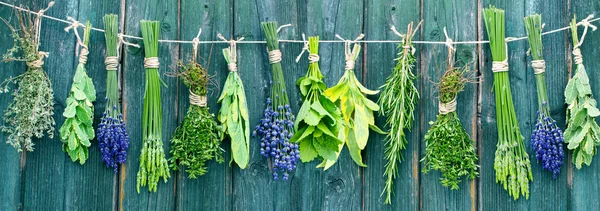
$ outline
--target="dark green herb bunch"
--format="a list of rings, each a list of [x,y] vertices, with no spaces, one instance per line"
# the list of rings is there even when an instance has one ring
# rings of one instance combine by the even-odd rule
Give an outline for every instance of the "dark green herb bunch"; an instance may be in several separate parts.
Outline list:
[[[79,57],[79,63],[76,69],[73,79],[73,83],[66,102],[66,107],[63,115],[66,119],[59,131],[63,145],[63,151],[67,152],[73,162],[79,160],[79,163],[83,165],[88,157],[88,149],[91,145],[91,141],[95,135],[93,124],[93,120],[94,110],[93,103],[96,99],[96,91],[91,78],[87,75],[85,67],[87,60],[89,39],[91,28],[90,22],[88,21],[85,28],[83,41]],[[77,31],[77,26],[72,29]]]
[[[219,126],[214,118],[214,114],[210,113],[206,102],[207,86],[209,80],[209,76],[206,70],[201,65],[196,62],[195,58],[186,65],[180,62],[181,71],[174,74],[182,79],[184,83],[190,90],[190,105],[182,123],[177,128],[171,140],[171,156],[169,159],[171,170],[178,170],[179,166],[185,166],[190,179],[195,177],[204,175],[207,171],[206,163],[214,158],[217,162],[222,163],[224,160],[222,154],[224,150],[220,146],[221,140],[219,136]]]
[[[426,148],[425,157],[421,160],[424,164],[423,172],[427,173],[431,170],[438,170],[442,173],[441,184],[454,190],[458,190],[461,176],[467,176],[470,180],[478,176],[477,155],[475,149],[474,142],[463,127],[456,112],[457,103],[456,98],[459,92],[463,91],[465,84],[469,82],[468,78],[465,76],[469,71],[468,67],[459,68],[455,68],[450,64],[448,69],[443,76],[439,84],[439,113],[436,118],[436,122],[430,122],[431,127],[427,132],[424,138],[426,141]]]
[[[53,118],[54,110],[54,103],[53,90],[47,74],[42,68],[44,63],[43,59],[48,56],[48,52],[43,52],[38,50],[40,43],[39,37],[42,19],[41,15],[34,16],[26,11],[14,10],[18,21],[17,26],[13,27],[8,21],[4,20],[12,32],[11,36],[14,40],[14,45],[3,57],[3,62],[18,61],[26,62],[28,68],[23,74],[6,79],[0,86],[0,93],[8,93],[12,84],[16,84],[17,88],[12,92],[13,100],[8,106],[4,112],[4,119],[5,125],[1,126],[2,131],[8,134],[6,142],[13,146],[20,152],[24,150],[29,151],[34,151],[32,138],[42,138],[45,132],[52,139],[55,130],[54,128],[55,122]],[[53,5],[52,1],[48,8]],[[43,9],[42,13],[48,9]]]
[[[513,103],[509,78],[508,73],[508,66],[505,36],[505,17],[504,10],[492,7],[483,10],[483,17],[489,39],[492,58],[493,62],[492,69],[494,80],[494,86],[498,140],[495,156],[494,168],[496,172],[496,182],[502,184],[504,189],[516,200],[521,194],[527,198],[529,197],[529,181],[533,180],[530,161],[523,142],[524,140],[519,127]]]
[[[306,76],[299,78],[297,84],[300,88],[301,93],[304,101],[299,111],[295,124],[298,132],[290,139],[290,142],[299,143],[300,151],[300,157],[303,162],[309,162],[317,158],[323,161],[316,167],[321,167],[325,170],[335,164],[343,147],[344,141],[340,139],[340,132],[343,127],[344,120],[341,113],[340,109],[323,94],[327,86],[323,81],[324,77],[321,72],[318,63],[319,59],[318,52],[319,36],[309,37],[308,43],[309,45],[309,67]]]

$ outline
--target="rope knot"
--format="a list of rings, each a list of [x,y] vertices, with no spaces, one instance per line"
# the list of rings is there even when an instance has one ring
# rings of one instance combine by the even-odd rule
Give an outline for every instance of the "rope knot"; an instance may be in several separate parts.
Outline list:
[[[269,59],[270,64],[273,64],[278,63],[282,61],[282,54],[280,50],[278,49],[274,49],[276,50],[268,51]]]
[[[49,54],[50,53],[46,52],[39,51],[38,54],[38,59],[35,60],[30,62],[27,62],[27,66],[31,68],[42,68],[43,64],[44,64],[44,60],[43,60],[46,56],[47,58]]]
[[[189,95],[190,104],[202,107],[206,107],[207,103],[207,99],[205,95],[201,95],[201,96],[194,94],[191,90],[189,91],[190,97]]]
[[[113,70],[111,71],[116,71],[118,67],[118,57],[116,56],[109,56],[105,58],[105,60],[106,70],[108,71]]]
[[[541,74],[545,72],[546,66],[545,61],[543,60],[533,60],[532,62],[531,60],[531,65],[534,71],[534,74]]]
[[[320,60],[320,56],[317,54],[309,54],[308,59],[310,64],[318,62]]]
[[[237,72],[237,64],[235,62],[231,62],[228,64],[228,68],[230,72]]]
[[[159,57],[151,57],[149,58],[145,58],[144,61],[144,67],[148,69],[149,69],[153,68],[158,69],[160,64],[158,58]]]
[[[456,101],[456,96],[455,98],[450,101],[451,102],[445,103],[439,102],[439,109],[438,109],[440,114],[447,114],[456,111],[457,102]]]
[[[575,47],[572,53],[573,53],[574,57],[575,64],[579,65],[583,63],[583,59],[581,51],[578,47]]]
[[[89,51],[87,46],[83,45],[80,52],[79,59],[79,63],[82,64],[86,64],[88,59]]]

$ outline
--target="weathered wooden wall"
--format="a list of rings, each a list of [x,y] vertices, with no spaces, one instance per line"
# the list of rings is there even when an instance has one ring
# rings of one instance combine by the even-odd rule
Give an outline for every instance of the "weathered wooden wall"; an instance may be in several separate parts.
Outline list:
[[[364,155],[368,168],[357,167],[344,149],[337,164],[325,172],[315,168],[316,162],[301,164],[290,181],[273,181],[265,159],[259,153],[259,139],[252,139],[250,165],[244,170],[227,165],[230,155],[227,151],[225,164],[209,163],[209,173],[197,179],[188,179],[185,174],[174,172],[167,183],[160,183],[156,193],[136,193],[135,185],[141,147],[141,117],[144,87],[143,49],[123,48],[121,63],[122,100],[131,141],[127,162],[116,175],[102,164],[96,143],[91,147],[89,159],[84,166],[72,162],[62,150],[58,138],[37,140],[35,152],[20,155],[9,144],[0,144],[0,186],[1,210],[333,210],[593,210],[600,207],[600,161],[594,161],[592,166],[577,170],[567,161],[558,179],[552,181],[550,173],[543,172],[529,150],[535,175],[530,187],[531,198],[513,201],[495,180],[493,161],[496,144],[496,129],[489,46],[483,45],[458,45],[456,57],[459,65],[468,65],[481,79],[478,83],[469,85],[459,96],[459,115],[466,129],[476,141],[481,165],[479,179],[461,183],[460,190],[452,191],[439,185],[439,172],[422,173],[420,160],[425,152],[423,137],[437,112],[436,89],[432,82],[436,82],[443,72],[447,49],[441,45],[417,45],[417,85],[421,94],[413,128],[396,183],[392,205],[383,205],[381,194],[384,184],[383,135],[372,135]],[[108,13],[120,14],[122,32],[140,37],[139,19],[161,20],[160,39],[192,40],[200,26],[203,30],[201,40],[216,40],[216,33],[222,33],[226,38],[243,36],[248,40],[265,40],[260,25],[260,21],[275,21],[294,24],[280,33],[280,39],[301,39],[301,34],[318,35],[324,40],[333,40],[336,33],[350,39],[364,32],[366,40],[399,40],[389,29],[394,24],[402,33],[409,22],[424,19],[424,25],[414,40],[444,40],[443,27],[447,27],[450,37],[457,41],[488,39],[479,13],[484,6],[495,5],[506,10],[506,36],[520,37],[526,34],[521,18],[532,13],[541,13],[547,29],[556,29],[567,25],[574,14],[581,18],[600,11],[600,1],[576,0],[457,0],[264,0],[256,1],[234,0],[182,0],[176,1],[144,0],[57,0],[55,6],[45,14],[61,18],[71,16],[81,21],[90,20],[95,27],[103,28],[102,16]],[[61,115],[76,63],[74,36],[62,30],[66,24],[45,19],[42,31],[42,50],[51,52],[45,64],[55,91],[57,126],[64,121]],[[526,52],[528,45],[526,41],[509,43],[510,78],[518,119],[527,144],[536,117],[537,103],[533,75]],[[566,31],[543,37],[547,69],[546,73],[552,115],[564,129],[565,118],[564,91],[572,65],[570,32]],[[268,90],[269,68],[265,46],[260,44],[242,44],[238,48],[240,74],[245,83],[252,124],[256,124],[261,116]],[[368,88],[375,89],[381,85],[394,66],[397,44],[387,43],[365,43],[355,72]],[[173,78],[163,77],[168,87],[162,90],[165,151],[169,150],[169,137],[184,115],[188,105],[187,90],[181,82]],[[282,43],[284,71],[292,108],[297,111],[301,102],[295,80],[306,73],[307,61],[294,62],[302,47],[300,43]],[[226,44],[202,44],[200,54],[219,86],[213,88],[209,103],[213,113],[219,111],[216,99],[227,74],[226,65],[221,53]],[[320,65],[328,86],[334,85],[342,74],[344,64],[342,43],[321,43],[320,48]],[[93,78],[99,96],[105,96],[104,34],[92,32],[88,72]],[[593,61],[600,53],[600,33],[590,32],[582,49],[595,95],[600,96],[600,63]],[[178,60],[190,60],[191,45],[160,43],[160,73],[171,71]],[[0,79],[21,73],[26,65],[17,63],[0,63]],[[22,4],[34,9],[45,7],[49,0],[7,0],[13,4]],[[0,27],[0,50],[4,51],[13,44],[7,27]],[[10,20],[12,13],[9,7],[0,6],[0,17]],[[0,110],[6,109],[11,96],[3,93],[0,97]],[[102,103],[97,103],[95,116],[97,123],[104,108]],[[229,141],[225,141],[222,147],[229,151]],[[382,126],[384,119],[380,117],[375,121]],[[0,139],[5,141],[5,134],[0,134]]]

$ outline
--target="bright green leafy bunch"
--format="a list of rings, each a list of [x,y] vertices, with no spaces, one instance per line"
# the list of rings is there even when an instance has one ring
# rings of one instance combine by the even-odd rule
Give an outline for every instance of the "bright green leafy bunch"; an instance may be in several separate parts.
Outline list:
[[[565,101],[568,105],[567,110],[567,127],[564,134],[565,141],[569,150],[573,150],[572,161],[579,170],[582,166],[582,164],[591,165],[592,159],[597,152],[597,146],[600,145],[600,129],[595,120],[600,114],[600,112],[597,107],[597,102],[593,97],[589,79],[584,66],[581,62],[576,65],[575,75],[569,81],[566,87],[565,94]],[[574,17],[571,23],[571,28],[574,46],[578,46],[579,42],[577,32],[576,20]],[[574,52],[580,52],[579,47],[575,47]]]
[[[223,54],[229,66],[230,71],[224,85],[224,88],[218,101],[221,103],[221,108],[218,115],[218,119],[222,125],[222,130],[231,138],[232,162],[236,162],[241,169],[246,168],[249,162],[249,150],[250,132],[248,108],[243,83],[237,71],[236,60],[236,51],[235,46],[223,49]],[[222,138],[226,138],[224,134]]]
[[[217,123],[206,104],[197,105],[195,101],[190,103],[190,106],[183,121],[176,130],[171,141],[171,149],[170,166],[172,170],[178,170],[179,166],[185,166],[190,179],[195,177],[204,175],[207,171],[206,163],[214,158],[217,162],[222,163],[224,160],[222,156],[223,150],[220,146],[221,140],[218,135],[220,130]],[[197,96],[205,96],[207,93],[208,73],[203,67],[194,61],[192,61],[186,66],[180,63],[182,71],[176,75],[183,79],[185,85],[189,88],[191,92]]]
[[[362,160],[361,151],[366,147],[369,136],[369,128],[379,133],[384,133],[375,125],[373,112],[379,110],[379,106],[364,95],[374,95],[380,92],[367,89],[357,80],[353,69],[346,65],[346,69],[344,74],[340,79],[337,85],[326,90],[323,94],[333,102],[339,104],[344,122],[340,140],[344,141],[348,147],[351,156],[355,163],[362,167],[366,167]],[[352,51],[350,48],[351,42],[346,42],[346,62],[352,62],[356,60],[361,48],[359,44],[354,44]],[[328,109],[332,111],[332,106],[324,104]],[[336,146],[335,141],[331,141],[331,145]],[[320,112],[315,109],[318,114]],[[328,148],[333,150],[333,147]],[[321,111],[320,113],[326,113]],[[327,117],[331,119],[335,118]]]
[[[508,66],[504,67],[503,62],[507,62],[505,35],[505,20],[504,11],[493,6],[483,10],[483,17],[486,27],[488,36],[490,40],[490,46],[493,62],[497,63],[499,67],[503,67],[493,71],[496,112],[496,118],[498,137],[497,149],[495,153],[495,157],[494,168],[496,172],[496,182],[502,184],[504,189],[516,200],[521,195],[529,198],[529,181],[533,181],[530,161],[523,142],[524,139],[520,131],[513,103],[508,72]]]
[[[323,81],[324,77],[319,69],[318,60],[318,46],[319,36],[314,37],[309,37],[309,55],[310,63],[306,76],[299,78],[297,82],[304,100],[297,116],[295,124],[297,133],[296,132],[289,142],[299,143],[300,153],[300,159],[304,162],[309,162],[317,158],[322,160],[321,164],[317,166],[326,170],[335,163],[343,147],[344,141],[338,138],[344,122],[340,109],[336,105],[323,95],[326,85]]]
[[[457,114],[454,105],[453,109],[440,110],[435,122],[430,122],[431,127],[427,132],[424,138],[426,141],[426,149],[425,156],[422,160],[424,163],[423,173],[427,173],[431,170],[438,170],[442,173],[441,184],[454,190],[459,189],[460,177],[467,176],[470,180],[478,176],[478,167],[477,162],[478,160],[473,141],[463,127]],[[439,86],[440,102],[445,106],[451,107],[456,101],[457,94],[463,90],[465,83],[469,82],[464,76],[468,69],[466,68],[452,68],[446,71],[440,82]]]
[[[12,92],[13,100],[8,106],[4,112],[2,131],[8,134],[6,141],[20,152],[24,150],[29,151],[33,151],[33,138],[42,138],[45,132],[49,138],[53,138],[55,122],[53,118],[54,110],[54,103],[53,90],[47,74],[42,67],[43,63],[43,59],[47,54],[38,50],[39,45],[38,30],[38,24],[41,24],[41,16],[34,17],[26,11],[15,10],[15,15],[18,20],[18,27],[14,27],[4,20],[11,30],[11,35],[14,40],[13,48],[9,49],[3,57],[3,62],[18,61],[22,61],[27,63],[27,70],[22,74],[18,76],[9,78],[0,84],[0,93],[8,93],[13,84],[17,84],[17,88]]]
[[[150,65],[146,65],[146,88],[144,98],[144,104],[142,120],[142,132],[143,144],[141,152],[139,169],[137,175],[136,187],[138,194],[141,187],[148,185],[149,191],[156,192],[159,179],[162,177],[165,183],[170,176],[168,162],[165,156],[162,139],[162,124],[161,89],[161,81],[158,69]],[[146,59],[158,58],[158,40],[160,25],[160,21],[152,21],[142,20],[140,23],[144,45],[145,55]]]
[[[73,79],[73,83],[66,102],[67,106],[62,116],[66,119],[59,131],[61,139],[63,143],[63,151],[66,151],[71,158],[73,162],[79,160],[79,163],[83,165],[88,157],[88,149],[91,145],[91,141],[95,136],[93,125],[93,118],[94,112],[93,103],[96,99],[96,91],[91,78],[86,73],[85,64],[87,60],[87,47],[89,40],[91,25],[88,20],[85,28],[83,44],[79,62]]]

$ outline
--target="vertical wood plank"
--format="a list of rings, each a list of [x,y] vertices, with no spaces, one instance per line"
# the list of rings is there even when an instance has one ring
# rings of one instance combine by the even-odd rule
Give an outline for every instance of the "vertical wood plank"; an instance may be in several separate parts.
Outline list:
[[[141,124],[145,83],[145,70],[143,66],[144,53],[143,46],[139,49],[128,48],[124,55],[123,82],[124,91],[123,96],[126,124],[129,133],[130,143],[127,162],[120,177],[124,185],[120,187],[120,203],[119,208],[123,210],[173,210],[175,206],[175,186],[176,175],[171,171],[171,176],[166,183],[160,179],[156,193],[149,192],[147,187],[140,187],[140,193],[136,193],[136,178],[139,167],[140,156],[142,145],[142,129]],[[160,28],[159,39],[179,40],[178,33],[179,6],[177,1],[147,1],[127,0],[126,4],[125,21],[125,34],[141,37],[139,20],[160,20]],[[158,52],[160,64],[159,73],[166,86],[161,88],[163,135],[163,148],[168,160],[170,147],[170,137],[177,125],[176,116],[177,109],[176,94],[177,79],[163,76],[165,72],[169,72],[175,65],[179,57],[179,46],[174,43],[160,43]],[[129,40],[143,45],[141,40]]]
[[[425,0],[423,7],[428,9],[424,11],[423,40],[446,41],[443,30],[445,26],[451,39],[455,41],[477,40],[477,17],[478,13],[477,6],[477,1],[459,1]],[[438,110],[439,95],[438,84],[447,67],[447,48],[443,45],[423,45],[421,64],[422,69],[421,74],[422,87],[420,107],[423,115],[419,125],[420,131],[420,158],[425,157],[426,142],[423,138],[431,126],[428,122],[435,121]],[[451,190],[447,187],[443,187],[439,182],[443,175],[438,171],[430,171],[427,175],[421,171],[420,175],[421,185],[420,193],[422,210],[441,210],[445,209],[458,210],[475,210],[477,205],[476,188],[476,182],[465,177],[461,178],[460,190]],[[476,126],[472,121],[476,117],[477,95],[477,83],[466,84],[464,91],[458,94],[457,101],[457,113],[466,131],[476,140]],[[455,45],[455,67],[468,66],[472,76],[477,76],[472,72],[476,71],[477,60],[476,51],[476,45]]]
[[[72,34],[62,30],[66,25],[59,22],[43,19],[40,50],[49,52],[50,56],[45,59],[44,70],[48,73],[54,92],[55,105],[54,110],[54,117],[56,124],[54,138],[45,137],[40,140],[34,140],[35,150],[26,154],[26,163],[23,178],[25,184],[22,202],[24,210],[66,210],[65,203],[70,203],[65,201],[66,185],[67,178],[73,175],[66,175],[65,165],[72,165],[72,162],[62,150],[62,144],[58,130],[64,121],[62,115],[75,68],[75,40]],[[64,18],[68,16],[77,17],[78,11],[78,1],[70,1],[54,5],[46,14],[51,16]],[[31,0],[24,4],[34,10],[38,10],[47,7],[49,0]]]
[[[326,171],[315,167],[321,162],[315,161],[299,165],[293,183],[292,210],[360,210],[362,206],[362,170],[350,157],[345,145],[336,164]],[[363,32],[363,1],[358,0],[344,1],[322,1],[312,0],[299,5],[298,17],[299,16],[300,33],[304,33],[308,36],[320,36],[320,40],[334,40],[337,33],[345,39],[353,39]],[[345,62],[343,43],[319,43],[320,68],[325,77],[324,81],[328,87],[334,86],[343,74]],[[292,63],[292,65],[298,67],[298,71],[289,76],[294,76],[291,81],[305,75],[308,67],[308,62],[305,55],[298,65]],[[295,111],[301,106],[301,98],[298,87],[294,85],[294,93]],[[357,77],[362,78],[362,61],[358,59],[355,71]],[[295,57],[302,45],[298,45],[298,50],[290,52]]]
[[[89,149],[89,158],[83,166],[72,162],[67,158],[65,165],[65,209],[74,210],[81,210],[92,207],[96,209],[105,210],[116,209],[116,182],[117,176],[112,169],[106,168],[101,160],[101,156],[98,147],[98,142],[94,138],[92,145]],[[106,72],[104,63],[105,51],[106,47],[104,34],[98,32],[92,31],[90,37],[89,48],[90,52],[88,61],[86,66],[87,72],[94,82],[97,93],[97,101],[95,102],[94,115],[95,128],[99,122],[105,107],[104,98],[106,94]],[[91,22],[93,27],[100,28],[104,28],[102,19],[105,14],[111,13],[118,14],[120,11],[120,1],[116,0],[104,1],[80,0],[78,8],[78,20],[83,23],[88,20]],[[72,67],[71,74],[62,73],[71,77],[76,67]],[[74,40],[74,35],[70,32],[68,40]],[[72,80],[61,82],[71,86]],[[53,34],[61,29],[54,28]],[[77,63],[77,56],[73,62]],[[64,156],[68,156],[63,152]]]
[[[225,161],[221,164],[211,160],[208,164],[208,173],[195,179],[189,179],[183,169],[177,172],[177,210],[231,210],[232,197],[232,170],[229,164],[231,157],[230,141],[225,141],[220,145],[225,151],[224,155]],[[181,40],[192,40],[198,34],[198,28],[202,28],[201,40],[217,40],[216,34],[221,33],[228,38],[232,35],[232,21],[233,17],[231,1],[189,0],[181,0],[180,34]],[[199,46],[198,62],[208,69],[213,81],[209,85],[208,103],[211,113],[217,115],[219,108],[217,101],[228,73],[227,65],[222,54],[222,49],[228,47],[228,44],[203,44]],[[177,119],[180,123],[185,116],[189,105],[188,89],[181,81],[177,83]],[[188,62],[192,57],[192,44],[180,45],[180,54],[184,62]]]
[[[593,159],[591,166],[584,166],[580,169],[575,168],[570,160],[566,161],[565,165],[571,165],[572,171],[572,185],[569,209],[576,210],[592,210],[596,209],[600,206],[600,202],[597,200],[600,196],[597,190],[600,188],[600,176],[597,171],[600,167],[600,160],[597,154]],[[600,91],[600,64],[597,59],[600,52],[599,46],[600,44],[600,33],[597,31],[592,33],[590,28],[580,49],[584,58],[583,63],[589,76],[593,94],[596,100],[599,101]],[[586,17],[590,14],[598,14],[600,11],[600,1],[571,0],[572,14],[577,16],[578,21]],[[569,30],[564,33],[569,35],[566,41],[570,46],[569,50],[572,50],[572,41]],[[583,32],[583,27],[579,27],[578,33],[580,37]],[[572,15],[566,17],[570,22]],[[569,62],[572,66],[574,72],[575,65]],[[592,24],[598,25],[598,21]]]
[[[382,193],[387,179],[383,175],[386,161],[384,157],[385,143],[384,136],[374,133],[370,135],[365,157],[368,167],[364,169],[364,210],[420,210],[419,203],[419,147],[421,139],[419,133],[419,123],[421,119],[421,103],[425,100],[421,99],[414,112],[415,118],[412,132],[407,133],[408,144],[402,153],[404,159],[399,165],[397,177],[394,182],[394,194],[390,205],[384,205],[385,197]],[[395,26],[401,33],[405,33],[407,26],[411,21],[417,24],[421,17],[421,0],[415,0],[407,1],[391,0],[383,1],[366,1],[365,32],[367,40],[401,40],[398,36],[391,32],[390,27]],[[368,89],[378,89],[383,83],[396,65],[395,60],[397,53],[397,44],[387,43],[369,43],[365,48],[366,67],[364,83]],[[376,119],[376,124],[382,127],[385,123],[385,117],[379,115]],[[421,68],[418,62],[413,70],[416,75],[420,74]],[[421,81],[415,81],[418,90],[422,92]],[[415,35],[414,40],[421,40],[421,30]],[[416,60],[420,60],[419,51],[417,49]],[[379,95],[370,98],[376,101]],[[414,46],[419,49],[419,45]]]

